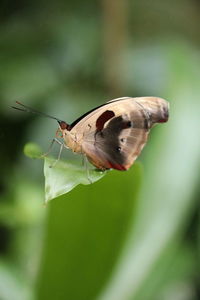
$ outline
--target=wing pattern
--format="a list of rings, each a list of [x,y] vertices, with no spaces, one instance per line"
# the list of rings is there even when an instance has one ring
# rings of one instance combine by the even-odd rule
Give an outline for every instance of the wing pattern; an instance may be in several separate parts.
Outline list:
[[[140,98],[129,98],[117,99],[107,103],[88,114],[83,118],[73,127],[71,132],[76,135],[77,132],[83,136],[81,143],[82,152],[86,155],[91,163],[100,169],[109,169],[128,170],[140,153],[147,141],[148,135],[151,128],[155,123],[164,122],[168,121],[168,104],[164,99],[152,97],[142,97]]]

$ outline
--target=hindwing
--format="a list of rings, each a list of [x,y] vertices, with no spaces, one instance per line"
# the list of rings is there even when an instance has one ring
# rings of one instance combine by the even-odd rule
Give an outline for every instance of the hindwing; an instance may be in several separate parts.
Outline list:
[[[150,128],[156,123],[162,122],[166,122],[168,118],[168,104],[164,99],[152,97],[142,97],[140,98],[128,98],[116,99],[109,102],[86,115],[76,123],[76,120],[71,130],[71,134],[79,134],[82,152],[87,156],[90,162],[100,169],[110,169],[127,170],[134,162],[140,153],[147,141]]]

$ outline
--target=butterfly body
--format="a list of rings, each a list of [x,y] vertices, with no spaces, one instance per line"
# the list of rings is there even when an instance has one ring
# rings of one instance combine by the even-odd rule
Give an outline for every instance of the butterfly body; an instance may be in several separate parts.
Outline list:
[[[96,167],[103,170],[107,169],[128,170],[140,153],[147,141],[148,135],[150,130],[154,124],[159,123],[167,122],[168,116],[169,105],[167,101],[161,98],[151,97],[141,97],[135,98],[125,97],[112,100],[101,106],[100,106],[84,115],[70,125],[64,122],[60,126],[60,130],[66,146],[76,153],[81,153],[87,156],[88,160]]]

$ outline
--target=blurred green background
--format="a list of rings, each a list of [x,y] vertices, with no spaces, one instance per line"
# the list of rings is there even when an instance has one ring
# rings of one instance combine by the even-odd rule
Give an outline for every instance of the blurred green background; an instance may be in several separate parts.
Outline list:
[[[171,1],[148,0],[54,1],[2,1],[0,11],[0,111],[1,171],[0,194],[0,300],[136,300],[200,300],[200,229],[199,208],[200,192],[199,186],[200,174],[200,25],[200,0],[183,0]],[[55,121],[11,110],[10,106],[17,100],[64,120],[70,123],[88,110],[113,98],[124,96],[152,96],[162,97],[170,101],[170,119],[168,123],[158,126],[152,130],[148,144],[135,165],[127,172],[111,171],[102,179],[92,185],[76,187],[73,191],[54,200],[44,207],[44,182],[42,161],[29,159],[23,155],[24,143],[36,142],[46,151],[57,129]],[[70,160],[73,156],[65,150],[63,156]],[[54,147],[56,156],[59,147]]]

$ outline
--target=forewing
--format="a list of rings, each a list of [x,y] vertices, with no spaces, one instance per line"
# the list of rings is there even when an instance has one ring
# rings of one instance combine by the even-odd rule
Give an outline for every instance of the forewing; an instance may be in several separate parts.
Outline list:
[[[165,100],[161,98],[155,97],[143,97],[139,98],[135,98],[137,103],[142,107],[147,114],[150,120],[151,126],[155,124],[156,123],[163,123],[168,121],[169,115],[169,103]]]

